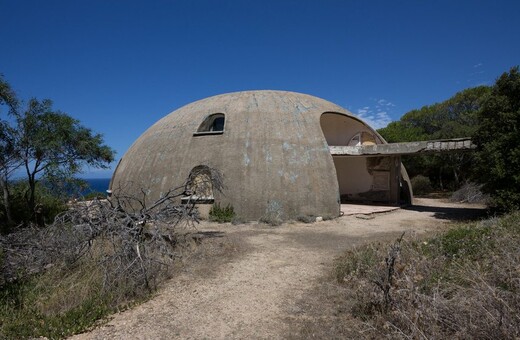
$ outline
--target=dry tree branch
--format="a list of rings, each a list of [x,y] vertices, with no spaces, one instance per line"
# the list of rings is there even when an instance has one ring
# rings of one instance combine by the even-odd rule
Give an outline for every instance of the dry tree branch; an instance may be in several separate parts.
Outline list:
[[[390,291],[393,286],[395,269],[395,263],[400,253],[402,240],[406,232],[403,232],[393,245],[391,245],[388,255],[385,259],[385,266],[384,270],[378,278],[372,281],[376,286],[380,288],[383,294],[384,301],[383,302],[383,311],[387,312],[392,305],[393,301]]]
[[[193,175],[182,185],[171,189],[161,198],[150,204],[146,202],[148,191],[143,189],[136,195],[127,194],[122,190],[108,200],[97,200],[76,203],[65,212],[57,216],[54,223],[43,229],[32,228],[22,228],[9,235],[0,237],[0,264],[2,268],[1,285],[44,271],[49,266],[61,265],[65,268],[73,266],[83,259],[95,260],[103,272],[105,290],[120,285],[129,285],[136,289],[141,288],[152,289],[155,281],[167,268],[169,263],[179,256],[180,237],[190,232],[199,220],[197,211],[194,207],[196,200],[188,199],[188,204],[180,204],[180,197],[186,197],[186,190]],[[218,170],[207,167],[200,170],[208,174],[214,190],[222,191],[222,176]]]

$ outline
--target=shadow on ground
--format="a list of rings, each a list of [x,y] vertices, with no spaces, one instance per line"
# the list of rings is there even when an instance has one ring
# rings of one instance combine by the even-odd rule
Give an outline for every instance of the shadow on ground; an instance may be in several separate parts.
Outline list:
[[[454,207],[438,207],[422,205],[414,205],[412,206],[404,207],[401,209],[420,212],[428,212],[433,213],[435,218],[440,219],[446,220],[465,221],[477,220],[487,216],[487,210],[483,208]]]
[[[225,234],[224,232],[220,231],[198,231],[198,232],[191,234],[190,237],[197,243],[201,243],[204,239],[219,238],[223,238]]]

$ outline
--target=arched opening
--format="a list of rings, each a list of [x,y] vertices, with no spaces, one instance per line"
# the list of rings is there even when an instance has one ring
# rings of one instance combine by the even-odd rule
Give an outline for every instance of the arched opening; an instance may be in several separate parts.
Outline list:
[[[213,200],[213,183],[211,177],[211,172],[209,168],[204,165],[200,165],[193,168],[189,175],[185,190],[187,196],[189,196],[193,199],[198,200]]]
[[[379,157],[332,155],[338,182],[340,199],[342,203],[353,202],[368,202],[394,203],[398,201],[398,173],[400,163],[396,157]],[[381,144],[382,140],[367,126],[361,121],[343,114],[331,112],[321,114],[320,123],[325,138],[329,146],[342,146],[359,147],[365,145]]]
[[[194,205],[198,212],[201,219],[208,219],[211,208],[214,202],[213,189],[213,183],[210,169],[204,165],[193,167],[188,177],[185,188],[185,195],[181,200],[182,203],[187,204],[189,203]]]
[[[363,131],[354,135],[350,140],[348,144],[348,146],[352,146],[371,145],[375,145],[376,143],[376,137],[372,133],[364,131]]]
[[[210,115],[206,117],[197,130],[196,134],[215,134],[224,132],[225,124],[225,115],[222,113],[216,113]]]

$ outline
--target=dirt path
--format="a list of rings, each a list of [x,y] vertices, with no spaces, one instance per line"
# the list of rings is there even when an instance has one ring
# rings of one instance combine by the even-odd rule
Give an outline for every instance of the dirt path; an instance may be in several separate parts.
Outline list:
[[[200,231],[222,232],[226,237],[234,239],[245,250],[227,262],[220,265],[214,273],[206,273],[202,270],[185,271],[167,283],[155,298],[130,310],[115,315],[111,321],[89,333],[78,335],[75,339],[183,339],[284,338],[289,328],[287,315],[296,316],[299,308],[296,303],[330,267],[333,258],[348,248],[364,242],[392,237],[404,231],[411,233],[421,233],[442,228],[443,223],[476,213],[478,206],[465,206],[424,199],[418,201],[415,208],[368,216],[345,216],[335,220],[310,224],[285,224],[279,227],[270,227],[259,224],[252,224],[236,226],[230,225],[204,224],[199,227]]]

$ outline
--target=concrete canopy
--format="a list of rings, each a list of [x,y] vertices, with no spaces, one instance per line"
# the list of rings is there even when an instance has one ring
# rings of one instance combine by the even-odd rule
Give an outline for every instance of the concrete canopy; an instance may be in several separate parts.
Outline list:
[[[377,133],[346,110],[332,103],[313,96],[292,92],[263,90],[231,93],[207,98],[187,105],[162,118],[137,139],[120,161],[111,181],[111,189],[116,195],[118,188],[124,188],[125,192],[139,194],[143,189],[149,193],[148,200],[152,201],[158,199],[172,187],[182,185],[193,169],[203,164],[220,170],[224,177],[225,188],[222,194],[214,192],[214,200],[222,205],[231,204],[239,217],[249,220],[257,219],[274,210],[284,219],[294,218],[299,215],[338,216],[340,207],[340,191],[336,169],[320,120],[323,113],[334,113],[350,119],[375,135],[380,143],[385,143]],[[216,131],[209,129],[217,123],[219,118]],[[347,141],[352,136],[344,136]]]

